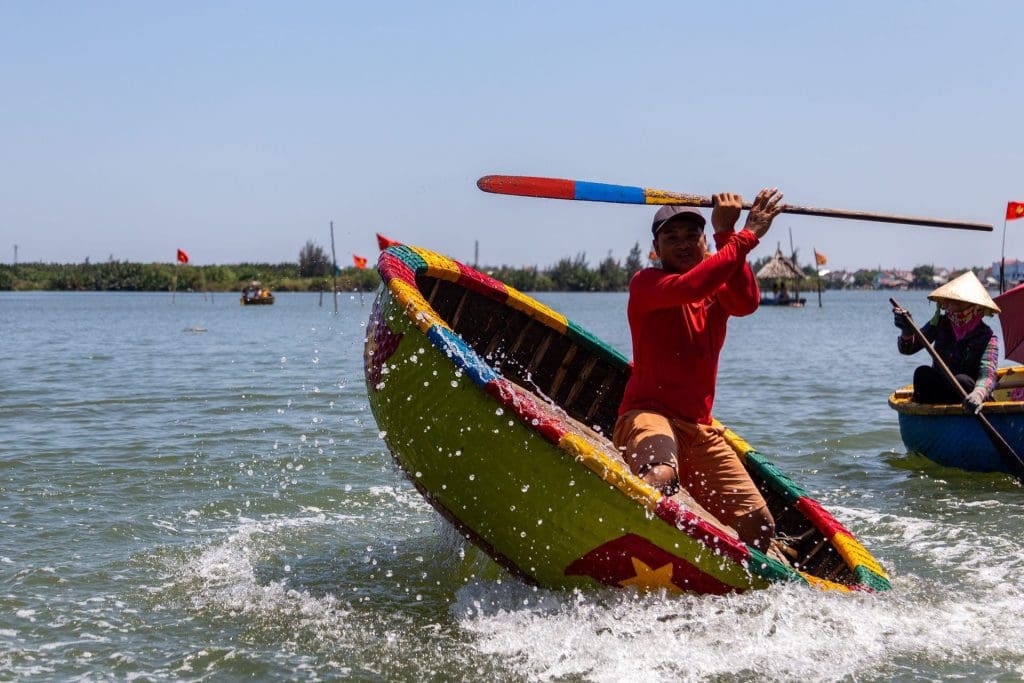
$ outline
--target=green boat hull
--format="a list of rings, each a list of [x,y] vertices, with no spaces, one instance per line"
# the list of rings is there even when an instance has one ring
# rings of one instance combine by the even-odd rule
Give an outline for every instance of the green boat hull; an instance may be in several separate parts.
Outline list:
[[[777,517],[797,520],[801,534],[831,541],[820,577],[808,566],[794,568],[760,553],[633,476],[603,434],[583,424],[608,425],[618,401],[616,393],[629,368],[623,357],[557,313],[508,287],[430,251],[407,247],[389,247],[378,265],[383,281],[368,324],[365,360],[369,404],[391,453],[418,490],[457,529],[507,569],[530,583],[557,589],[614,586],[717,594],[765,587],[776,581],[797,581],[840,590],[889,588],[883,571],[850,533],[737,436],[728,434],[753,474],[784,508]],[[521,387],[535,376],[547,391],[531,392]],[[504,311],[514,309],[507,320],[498,320]]]

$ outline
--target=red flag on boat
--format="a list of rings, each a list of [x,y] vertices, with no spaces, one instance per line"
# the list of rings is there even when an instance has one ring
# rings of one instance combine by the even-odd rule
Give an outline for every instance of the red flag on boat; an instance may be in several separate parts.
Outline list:
[[[181,249],[177,249],[177,260],[179,263],[186,264],[189,262],[189,258],[186,252]]]
[[[1024,218],[1024,202],[1008,202],[1006,214],[1006,219],[1009,220]]]
[[[814,252],[816,263],[819,266],[827,264],[827,259],[824,254],[820,253],[815,250]]]
[[[384,236],[379,233],[376,233],[377,242],[378,244],[379,250],[384,250],[391,246],[399,246],[403,243],[391,239]]]
[[[353,254],[353,261],[356,268],[363,269],[367,268],[367,258],[363,257]]]

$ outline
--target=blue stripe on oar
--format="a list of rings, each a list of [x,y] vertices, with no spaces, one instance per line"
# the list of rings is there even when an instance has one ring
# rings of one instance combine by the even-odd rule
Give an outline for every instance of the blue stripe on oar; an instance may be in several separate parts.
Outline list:
[[[574,199],[579,200],[620,203],[646,204],[645,190],[643,188],[610,184],[580,181],[576,181]]]

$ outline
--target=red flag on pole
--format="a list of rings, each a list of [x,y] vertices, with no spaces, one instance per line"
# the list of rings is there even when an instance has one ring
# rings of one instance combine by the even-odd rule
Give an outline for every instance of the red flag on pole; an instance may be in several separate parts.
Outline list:
[[[824,254],[820,253],[815,250],[814,252],[816,263],[819,266],[827,264],[827,259]]]
[[[1024,218],[1024,202],[1008,202],[1006,214],[1006,219],[1009,220]]]
[[[186,252],[181,249],[177,249],[177,260],[179,263],[186,264],[189,262],[189,258]]]
[[[379,233],[376,233],[377,242],[378,244],[379,250],[383,251],[384,250],[391,246],[399,246],[403,243],[391,239],[384,236]]]
[[[367,258],[363,257],[353,254],[353,261],[356,268],[361,269],[365,269],[367,266]]]

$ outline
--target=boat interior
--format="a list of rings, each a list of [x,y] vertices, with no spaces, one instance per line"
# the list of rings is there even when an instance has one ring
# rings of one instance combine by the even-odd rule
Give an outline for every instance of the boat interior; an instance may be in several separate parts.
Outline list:
[[[417,287],[438,315],[486,362],[508,380],[537,397],[545,408],[572,424],[577,432],[609,454],[616,455],[611,439],[619,405],[630,373],[630,367],[588,347],[509,306],[450,281],[423,274],[416,276]],[[791,566],[814,576],[845,585],[858,583],[857,578],[825,536],[802,514],[758,476],[754,477],[776,522],[780,550]],[[692,509],[695,505],[686,493],[677,494],[680,503]],[[719,527],[724,526],[712,517],[709,521]]]
[[[998,368],[997,383],[990,399],[985,405],[985,413],[1024,413],[1024,365]],[[961,415],[963,410],[962,404],[918,404],[913,401],[913,384],[896,389],[890,396],[890,405],[900,411],[941,415]]]

